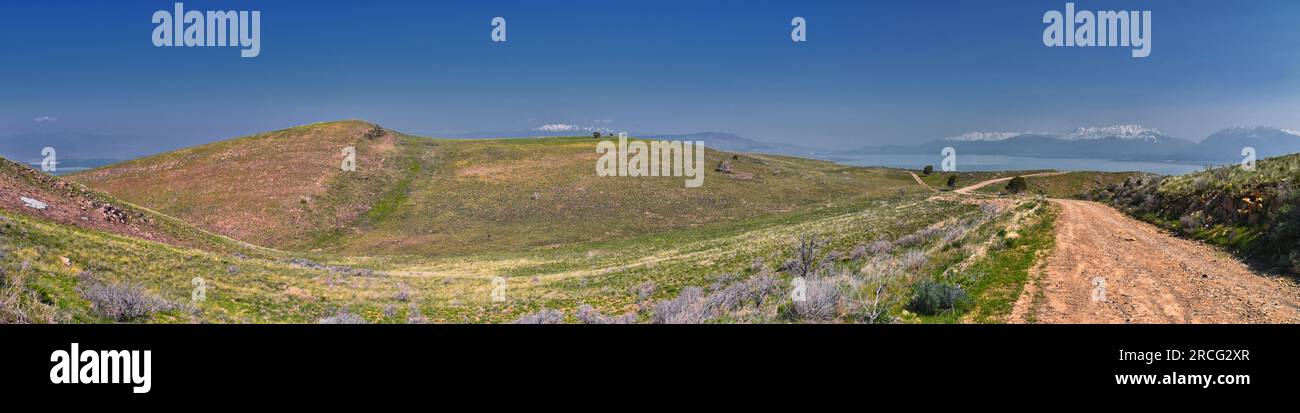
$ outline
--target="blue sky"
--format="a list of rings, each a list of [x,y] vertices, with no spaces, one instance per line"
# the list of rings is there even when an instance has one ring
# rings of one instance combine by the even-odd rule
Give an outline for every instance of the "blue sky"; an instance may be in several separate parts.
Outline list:
[[[155,48],[150,41],[153,11],[173,8],[173,1],[6,1],[0,18],[0,133],[78,132],[166,137],[184,145],[325,120],[359,118],[420,135],[528,129],[549,123],[566,123],[654,133],[724,131],[764,140],[825,147],[918,142],[974,131],[1056,131],[1085,126],[1137,123],[1196,140],[1224,127],[1248,124],[1300,127],[1300,1],[1076,1],[1079,10],[1152,10],[1154,27],[1152,56],[1135,60],[1125,48],[1049,48],[1042,46],[1043,12],[1065,8],[1061,1],[185,1],[187,10],[262,10],[262,53],[254,59],[239,58],[237,48]],[[790,19],[796,15],[808,20],[808,42],[796,44],[790,41]],[[490,42],[491,18],[507,18],[508,42]]]

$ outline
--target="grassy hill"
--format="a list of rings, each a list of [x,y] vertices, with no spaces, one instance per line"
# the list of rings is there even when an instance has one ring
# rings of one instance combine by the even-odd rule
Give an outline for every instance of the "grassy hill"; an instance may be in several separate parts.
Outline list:
[[[454,140],[419,138],[381,129],[363,121],[345,121],[314,124],[190,148],[75,174],[71,179],[228,236],[268,247],[357,255],[442,255],[551,247],[577,242],[598,241],[727,221],[738,221],[765,215],[817,209],[857,199],[921,191],[904,172],[892,169],[847,167],[827,162],[776,156],[706,152],[706,177],[702,188],[685,188],[681,177],[641,178],[595,176],[596,140],[589,137],[532,139]],[[357,149],[357,171],[344,173],[339,168],[344,145]],[[718,172],[713,167],[725,159],[733,164],[733,174]]]
[[[178,218],[210,231],[263,246],[280,247],[302,244],[317,231],[352,225],[400,181],[402,174],[414,161],[398,146],[403,137],[363,122],[333,122],[297,127],[184,149],[90,170],[68,176],[72,180]],[[343,148],[355,147],[357,171],[346,174],[342,172]]]
[[[1138,217],[1186,236],[1220,246],[1250,260],[1264,269],[1300,274],[1300,153],[1257,161],[1256,170],[1248,171],[1240,166],[1227,166],[1175,177],[1141,176],[1094,191],[1088,197],[1113,204],[1118,208]]]
[[[76,227],[101,231],[178,246],[218,252],[264,255],[271,251],[198,229],[178,219],[122,201],[104,193],[89,189],[82,185],[51,176],[19,163],[0,158],[0,199],[0,210]],[[31,200],[40,204],[28,205]]]
[[[937,196],[899,169],[847,167],[813,160],[708,151],[704,187],[684,189],[683,178],[596,177],[594,142],[591,138],[444,140],[411,137],[360,121],[310,125],[182,150],[77,174],[74,179],[166,212],[155,213],[87,189],[79,190],[180,230],[149,230],[171,238],[152,237],[114,227],[79,225],[79,220],[40,215],[6,203],[0,210],[0,322],[145,322],[149,323],[352,322],[386,323],[451,322],[997,322],[1006,316],[1036,257],[1050,247],[1052,207],[1035,199]],[[256,249],[188,226],[168,216],[177,215],[210,229],[284,249]],[[344,145],[357,147],[358,171],[344,173],[338,169]],[[32,178],[58,187],[81,188],[34,171],[1,174]],[[808,283],[809,301],[791,301],[797,276]],[[731,161],[733,173],[714,172],[713,164]],[[188,241],[187,234],[213,240],[217,246]]]

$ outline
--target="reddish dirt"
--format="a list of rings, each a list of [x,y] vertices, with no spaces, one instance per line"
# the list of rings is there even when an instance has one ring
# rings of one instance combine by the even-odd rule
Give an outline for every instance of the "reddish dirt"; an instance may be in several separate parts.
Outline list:
[[[1056,245],[1035,282],[1031,282],[1016,304],[1010,321],[1024,322],[1033,314],[1036,322],[1050,323],[1300,323],[1300,286],[1288,279],[1260,275],[1220,250],[1197,242],[1174,237],[1155,227],[1128,217],[1109,207],[1098,203],[1073,200],[1052,200],[1061,210],[1056,223]]]
[[[0,210],[10,213],[25,215],[63,224],[176,245],[186,245],[183,241],[172,237],[156,225],[153,219],[129,206],[104,202],[80,186],[9,161],[1,159],[4,173],[0,173]],[[27,197],[47,204],[45,209],[31,208],[20,197]]]

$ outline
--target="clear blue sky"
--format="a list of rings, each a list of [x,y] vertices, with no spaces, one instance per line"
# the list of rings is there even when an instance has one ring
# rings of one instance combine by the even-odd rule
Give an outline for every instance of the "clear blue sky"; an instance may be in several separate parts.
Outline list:
[[[1155,40],[1150,58],[1135,59],[1123,48],[1047,48],[1042,45],[1043,12],[1065,8],[1062,1],[185,1],[187,9],[262,10],[262,52],[258,58],[240,59],[237,48],[155,48],[150,41],[152,11],[173,8],[173,1],[5,1],[0,21],[0,135],[52,131],[162,136],[189,144],[323,120],[361,118],[417,134],[529,129],[547,123],[567,123],[657,133],[724,131],[764,140],[828,147],[917,142],[978,130],[1053,131],[1083,126],[1137,123],[1195,140],[1224,127],[1251,123],[1300,129],[1300,1],[1077,1],[1078,9],[1152,9]],[[796,15],[808,19],[808,43],[790,41],[790,19]],[[489,41],[493,16],[508,19],[508,43]]]

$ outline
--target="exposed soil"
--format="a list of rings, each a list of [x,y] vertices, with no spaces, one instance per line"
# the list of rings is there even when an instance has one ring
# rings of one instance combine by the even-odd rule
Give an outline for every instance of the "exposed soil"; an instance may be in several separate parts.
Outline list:
[[[1110,207],[1092,202],[1072,200],[1053,200],[1061,209],[1056,225],[1056,244],[1036,282],[1031,282],[1016,304],[1010,322],[1024,322],[1032,312],[1036,322],[1053,323],[1300,323],[1300,288],[1290,279],[1260,275],[1222,251],[1197,242],[1174,237],[1155,227],[1128,217]]]
[[[1175,237],[1153,226],[1131,218],[1105,205],[1085,201],[1052,199],[1061,208],[1055,226],[1055,245],[1049,256],[1037,265],[1035,273],[1017,301],[1008,322],[1071,323],[1300,323],[1300,285],[1287,278],[1259,274],[1224,252],[1200,243]],[[1011,179],[1006,177],[984,181],[953,192],[970,195],[974,190]],[[1060,174],[1055,172],[1023,175],[1027,177]],[[917,177],[918,183],[928,187]]]

